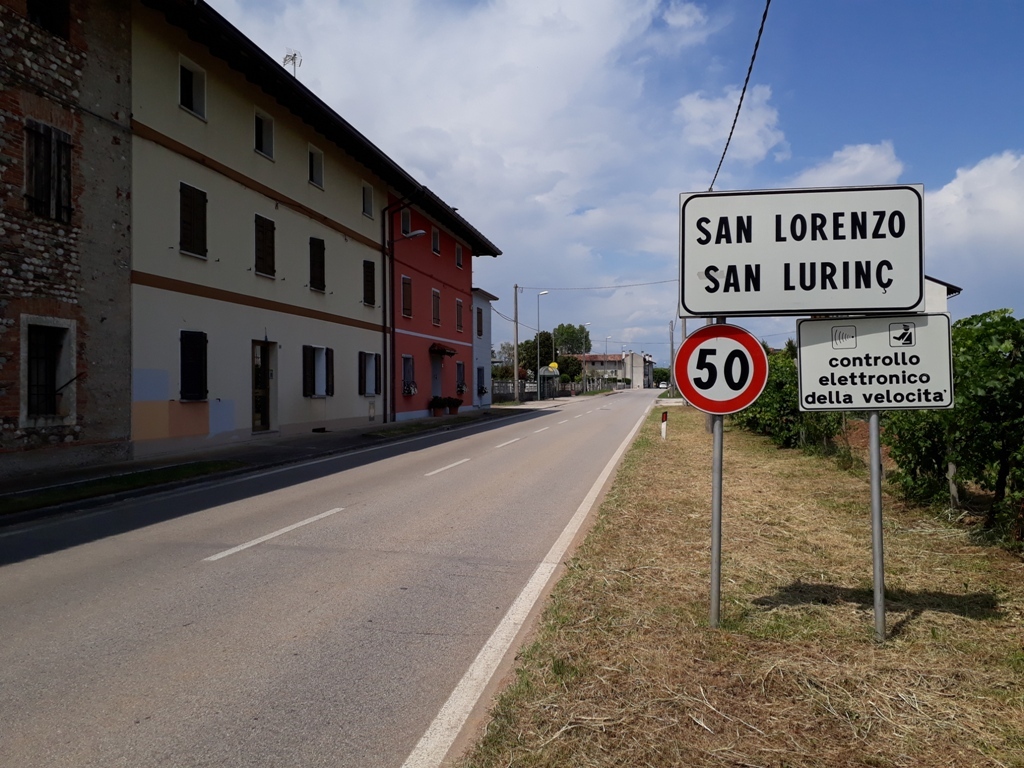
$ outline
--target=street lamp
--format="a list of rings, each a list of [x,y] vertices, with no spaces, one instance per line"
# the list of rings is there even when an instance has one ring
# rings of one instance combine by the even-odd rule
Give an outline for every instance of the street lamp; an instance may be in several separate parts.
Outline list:
[[[582,392],[586,394],[587,388],[586,362],[587,346],[587,326],[591,325],[591,322],[587,322],[583,324],[584,331],[583,338],[583,350],[581,354],[581,372]]]
[[[537,393],[537,399],[541,400],[540,362],[540,330],[541,326],[540,321],[540,297],[549,293],[548,289],[538,293],[537,298],[537,357],[536,379]]]

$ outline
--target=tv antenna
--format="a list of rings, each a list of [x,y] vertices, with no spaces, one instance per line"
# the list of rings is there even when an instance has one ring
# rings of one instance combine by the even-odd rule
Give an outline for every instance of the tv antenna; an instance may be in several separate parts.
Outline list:
[[[301,52],[286,47],[286,54],[282,62],[284,66],[291,64],[293,69],[293,77],[296,77],[296,68],[302,64],[302,57]]]

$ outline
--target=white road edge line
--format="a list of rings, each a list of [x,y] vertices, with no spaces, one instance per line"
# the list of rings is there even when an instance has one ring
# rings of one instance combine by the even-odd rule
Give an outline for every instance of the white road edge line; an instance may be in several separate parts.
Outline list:
[[[291,525],[233,548],[226,550],[204,559],[206,562],[218,560],[264,542],[291,531],[334,514],[343,510],[343,508],[336,508]]]
[[[467,462],[471,459],[466,458],[425,474],[424,477],[428,477],[442,472]]]
[[[517,438],[510,440],[496,446],[496,449],[499,448],[505,447],[519,441],[522,438]]]
[[[536,434],[547,430],[550,427],[545,427],[534,431],[534,434]]]
[[[439,768],[498,666],[509,650],[513,642],[590,512],[603,486],[653,406],[652,401],[604,468],[570,521],[512,605],[422,737],[404,762],[401,768]]]

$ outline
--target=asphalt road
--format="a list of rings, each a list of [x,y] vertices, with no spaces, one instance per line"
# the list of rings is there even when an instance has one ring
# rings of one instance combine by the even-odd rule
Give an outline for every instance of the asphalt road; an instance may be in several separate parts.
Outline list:
[[[423,766],[433,760],[420,741],[579,508],[656,394],[649,390],[565,401],[564,405],[525,416],[231,480],[202,484],[0,534],[0,766],[129,766],[159,766],[402,766],[412,752]]]

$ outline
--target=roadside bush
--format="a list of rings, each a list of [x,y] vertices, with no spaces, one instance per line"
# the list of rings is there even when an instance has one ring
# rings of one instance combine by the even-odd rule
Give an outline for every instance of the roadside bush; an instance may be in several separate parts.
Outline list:
[[[733,423],[749,431],[767,436],[778,446],[788,448],[801,448],[815,452],[832,453],[835,449],[834,437],[841,432],[843,421],[842,414],[829,412],[800,412],[798,405],[798,377],[796,363],[790,355],[783,351],[769,354],[769,375],[764,391],[754,404],[733,416]]]
[[[941,496],[947,485],[947,466],[951,461],[956,467],[956,483],[961,488],[970,483],[994,494],[986,525],[995,528],[1001,519],[1019,541],[1024,535],[1024,362],[1024,320],[1015,319],[1009,309],[1000,309],[962,319],[952,326],[955,407],[951,410],[889,413],[884,437],[899,468],[889,479],[908,497],[926,501]]]

